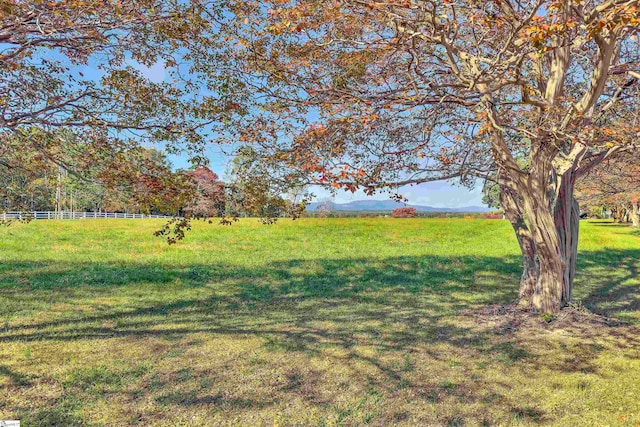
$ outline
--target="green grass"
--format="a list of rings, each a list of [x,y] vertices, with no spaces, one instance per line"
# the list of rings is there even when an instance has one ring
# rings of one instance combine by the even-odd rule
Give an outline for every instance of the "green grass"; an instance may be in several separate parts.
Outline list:
[[[576,298],[579,306],[622,322],[610,322],[575,309],[552,320],[498,308],[515,300],[520,267],[517,244],[506,221],[471,219],[374,219],[287,219],[266,227],[251,219],[227,228],[198,222],[185,241],[171,247],[151,234],[162,221],[133,220],[39,221],[0,229],[0,419],[21,419],[24,426],[123,425],[315,425],[319,426],[354,425],[557,425],[632,426],[640,423],[640,235],[628,228],[599,222],[582,224]]]

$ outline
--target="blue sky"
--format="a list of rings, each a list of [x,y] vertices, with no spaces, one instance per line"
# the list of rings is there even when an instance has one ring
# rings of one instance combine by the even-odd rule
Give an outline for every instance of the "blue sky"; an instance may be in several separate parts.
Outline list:
[[[411,187],[401,187],[398,192],[408,199],[407,204],[427,206],[442,208],[457,208],[471,206],[485,206],[482,202],[481,186],[472,190],[452,185],[446,182],[436,182],[426,183]],[[342,192],[337,194],[334,200],[337,203],[343,203],[356,200],[375,199],[382,200],[389,199],[388,195],[382,194],[370,197],[361,192],[357,192],[353,194],[349,192]],[[329,192],[325,190],[320,189],[312,191],[318,195],[318,199],[329,198]]]
[[[399,188],[398,192],[408,199],[408,204],[429,206],[441,208],[457,208],[471,206],[485,206],[482,202],[481,184],[472,190],[445,182],[440,181],[417,185],[412,187],[408,186]],[[385,193],[369,196],[360,191],[355,193],[340,191],[332,198],[330,191],[317,187],[311,190],[316,196],[316,200],[325,200],[330,198],[336,203],[344,203],[352,201],[369,199],[388,200],[389,196]],[[212,146],[207,151],[207,155],[210,162],[209,167],[220,176],[224,178],[226,166],[230,158],[217,147]],[[176,168],[185,168],[189,167],[186,156],[179,156],[169,155],[172,165]]]
[[[432,182],[410,187],[402,187],[397,191],[409,200],[409,204],[429,206],[443,208],[456,208],[470,206],[484,206],[482,202],[481,185],[471,190],[446,182]],[[386,194],[378,194],[374,196],[368,196],[360,191],[354,193],[339,191],[333,198],[329,191],[319,187],[312,190],[318,200],[332,199],[335,203],[344,203],[357,200],[372,199],[384,200],[390,197]],[[217,147],[211,146],[207,152],[210,163],[209,167],[220,176],[224,177],[226,166],[230,158]],[[163,65],[159,63],[149,67],[136,63],[131,64],[147,78],[156,83],[164,81],[167,75]],[[172,156],[170,158],[172,165],[176,168],[185,168],[189,166],[186,156]]]
[[[398,188],[397,192],[407,198],[409,204],[422,205],[444,208],[455,208],[469,206],[478,206],[483,205],[480,185],[471,190],[444,182],[433,182],[411,187]],[[333,196],[328,190],[318,187],[311,190],[317,196],[315,200],[324,200],[331,199],[337,203],[344,203],[357,200],[371,199],[388,200],[389,196],[385,193],[369,196],[360,191],[354,193],[339,191]],[[130,59],[126,61],[133,67],[140,71],[143,76],[155,83],[159,83],[168,79],[169,75],[163,64],[159,62],[149,67]],[[219,147],[211,146],[207,151],[207,156],[210,162],[209,167],[220,176],[224,178],[226,166],[230,159]],[[98,79],[103,75],[90,60],[88,65],[77,65],[71,68],[73,73],[83,72],[86,78]],[[168,155],[174,168],[186,168],[190,166],[186,156]],[[56,52],[49,51],[43,54],[43,57],[68,63],[67,59]]]
[[[485,206],[482,202],[481,186],[477,185],[475,189],[471,190],[445,182],[440,181],[411,186],[402,187],[397,191],[408,199],[409,204],[429,206],[443,208],[457,208],[469,206]],[[355,193],[339,191],[333,198],[328,190],[318,187],[311,190],[316,196],[316,200],[325,200],[331,198],[336,203],[344,203],[352,201],[369,199],[388,200],[389,196],[385,194],[378,194],[370,197],[359,191]],[[224,177],[225,170],[229,158],[216,147],[211,147],[207,153],[210,162],[209,167],[220,176]],[[189,167],[186,156],[179,156],[169,155],[172,165],[176,168],[185,168]]]

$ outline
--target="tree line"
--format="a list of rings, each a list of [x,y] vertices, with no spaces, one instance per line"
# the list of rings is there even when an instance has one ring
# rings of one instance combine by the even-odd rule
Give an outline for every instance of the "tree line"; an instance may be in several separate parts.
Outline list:
[[[184,170],[173,170],[165,152],[152,148],[131,146],[119,151],[112,151],[93,167],[82,162],[95,162],[95,152],[85,153],[87,145],[76,140],[73,134],[58,135],[66,140],[57,146],[60,150],[54,161],[35,152],[9,151],[0,164],[0,182],[5,210],[34,211],[69,211],[137,213],[185,216],[189,218],[238,217],[264,217],[275,218],[287,216],[294,201],[281,196],[265,193],[263,187],[252,183],[241,182],[239,178],[242,168],[241,159],[237,159],[229,170],[230,179],[224,183],[215,172],[204,165]],[[255,203],[255,198],[264,199],[259,203]],[[90,158],[83,161],[85,154]]]
[[[593,217],[609,217],[619,223],[631,223],[633,227],[640,228],[640,155],[636,153],[625,153],[592,170],[576,187],[576,196],[584,213]]]

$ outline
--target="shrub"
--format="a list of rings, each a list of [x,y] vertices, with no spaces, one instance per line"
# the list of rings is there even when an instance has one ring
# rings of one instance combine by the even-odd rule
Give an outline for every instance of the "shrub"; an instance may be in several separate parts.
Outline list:
[[[503,219],[503,214],[498,212],[492,212],[490,213],[485,213],[481,216],[485,219]]]
[[[393,210],[392,213],[392,217],[395,218],[413,218],[417,216],[417,213],[415,208],[409,207],[401,207],[403,208],[398,208]]]

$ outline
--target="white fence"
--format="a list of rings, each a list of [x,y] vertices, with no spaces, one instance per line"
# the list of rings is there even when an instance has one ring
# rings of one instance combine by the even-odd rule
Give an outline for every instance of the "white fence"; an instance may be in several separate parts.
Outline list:
[[[130,219],[156,218],[165,219],[173,218],[172,216],[160,215],[131,214],[125,213],[103,212],[79,212],[63,211],[59,212],[51,211],[34,211],[32,212],[3,212],[0,216],[1,220],[22,219],[34,219],[38,220],[45,219],[102,219],[107,218]]]

